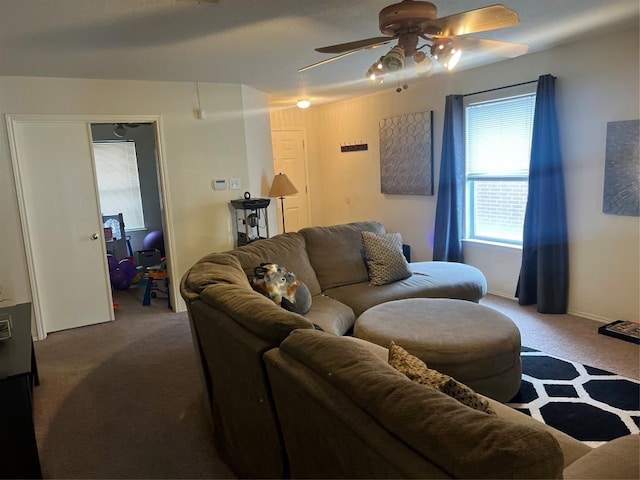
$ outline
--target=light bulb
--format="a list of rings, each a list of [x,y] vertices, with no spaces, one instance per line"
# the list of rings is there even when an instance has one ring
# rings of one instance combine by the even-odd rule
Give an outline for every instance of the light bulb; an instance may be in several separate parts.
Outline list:
[[[305,109],[309,107],[311,104],[310,100],[306,99],[302,99],[297,101],[297,107],[301,109]]]

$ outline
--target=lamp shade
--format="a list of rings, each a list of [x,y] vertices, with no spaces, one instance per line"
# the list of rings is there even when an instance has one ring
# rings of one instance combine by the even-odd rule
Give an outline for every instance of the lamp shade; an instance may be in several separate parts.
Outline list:
[[[298,193],[298,191],[285,174],[281,173],[275,175],[268,197],[283,197],[288,195],[292,195]]]

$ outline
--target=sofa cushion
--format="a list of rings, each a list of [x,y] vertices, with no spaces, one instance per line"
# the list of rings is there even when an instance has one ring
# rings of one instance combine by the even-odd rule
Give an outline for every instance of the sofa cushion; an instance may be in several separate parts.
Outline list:
[[[372,287],[366,281],[356,284],[346,285],[325,290],[324,294],[329,296],[350,306],[356,315],[360,316],[364,311],[378,304],[394,300],[409,298],[452,298],[478,302],[486,293],[487,284],[484,275],[476,268],[465,264],[449,262],[420,262],[408,264],[414,273],[411,277],[385,285]]]
[[[343,338],[316,331],[299,330],[291,333],[280,346],[282,350],[344,393],[393,435],[426,457],[438,467],[454,478],[562,478],[563,453],[553,436],[542,428],[518,424],[468,408],[439,391],[412,382],[363,346]]]
[[[312,297],[312,307],[305,316],[305,318],[325,331],[337,335],[343,335],[352,330],[356,318],[351,308],[344,304],[321,294]]]
[[[634,434],[620,437],[595,448],[574,462],[565,469],[564,474],[565,479],[604,478],[609,479],[640,479],[640,436]]]
[[[449,376],[435,370],[429,368],[422,360],[406,351],[406,350],[391,340],[389,348],[389,364],[401,373],[405,375],[410,379],[420,384],[428,386],[444,393],[457,400],[461,403],[467,406],[491,415],[496,415],[496,413],[491,407],[486,399],[479,395],[470,388]]]
[[[369,274],[370,285],[375,286],[383,285],[410,277],[412,273],[407,262],[402,250],[403,241],[400,233],[387,233],[379,234],[366,231],[362,231],[362,241]]]
[[[299,279],[306,284],[312,295],[318,295],[321,291],[316,274],[310,262],[307,252],[304,237],[297,232],[284,234],[250,243],[228,252],[238,259],[247,277],[252,280],[254,273],[254,268],[262,263],[275,263],[281,265],[294,274]]]
[[[515,409],[495,400],[485,397],[498,416],[499,417],[515,423],[537,427],[541,426],[547,431],[552,434],[560,446],[563,454],[565,468],[572,463],[592,450],[592,447],[550,426],[543,424],[538,420]]]
[[[339,286],[369,281],[369,277],[363,256],[361,231],[369,231],[377,233],[384,233],[384,226],[377,222],[355,222],[347,224],[324,227],[310,227],[302,229],[298,232],[304,236],[308,255],[322,290]]]

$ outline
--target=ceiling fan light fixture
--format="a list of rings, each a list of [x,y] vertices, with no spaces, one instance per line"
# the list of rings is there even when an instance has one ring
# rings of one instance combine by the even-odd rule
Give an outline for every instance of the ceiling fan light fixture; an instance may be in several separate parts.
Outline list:
[[[448,70],[452,70],[456,66],[460,59],[462,55],[462,50],[460,49],[453,49],[450,57],[446,64],[444,65]]]
[[[366,77],[367,79],[380,83],[384,82],[382,77],[386,72],[383,63],[383,58],[385,57],[380,57],[380,59],[373,63],[366,73]]]
[[[311,103],[309,99],[299,99],[296,104],[298,108],[303,109],[309,108],[311,104]]]
[[[404,49],[398,45],[394,47],[383,57],[382,62],[385,71],[396,71],[401,70],[404,66],[405,62],[405,58]]]
[[[431,55],[436,60],[446,69],[450,71],[456,66],[460,59],[462,54],[462,50],[455,47],[450,39],[436,39],[431,47]]]
[[[422,51],[418,51],[414,56],[414,67],[417,74],[422,76],[430,73],[433,67],[433,64],[430,58]]]

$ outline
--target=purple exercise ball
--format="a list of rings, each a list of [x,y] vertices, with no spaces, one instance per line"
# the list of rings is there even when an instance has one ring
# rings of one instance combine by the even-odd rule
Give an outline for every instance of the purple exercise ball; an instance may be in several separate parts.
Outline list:
[[[143,247],[145,250],[156,249],[160,251],[162,256],[164,256],[165,247],[164,246],[164,242],[163,231],[159,230],[155,230],[150,232],[144,237],[143,242]]]

